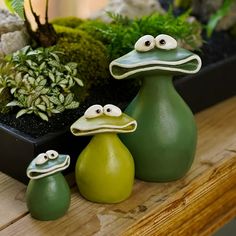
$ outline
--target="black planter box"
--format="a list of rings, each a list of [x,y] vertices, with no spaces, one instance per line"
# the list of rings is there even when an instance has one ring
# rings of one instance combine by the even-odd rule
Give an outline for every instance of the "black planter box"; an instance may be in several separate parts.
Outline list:
[[[194,113],[198,112],[219,102],[235,95],[236,95],[236,55],[227,59],[213,64],[203,68],[195,75],[187,76],[174,81],[176,89],[186,102],[191,108]]]
[[[73,170],[78,155],[88,142],[89,138],[79,137],[75,137],[70,133],[68,129],[63,130],[56,133],[49,133],[46,135],[39,138],[35,139],[23,133],[2,124],[0,124],[0,146],[1,154],[0,163],[1,171],[27,184],[28,180],[26,174],[26,168],[35,156],[40,153],[50,149],[54,149],[61,153],[65,153],[71,155],[71,165],[68,171]],[[177,79],[174,82],[177,90],[195,113],[202,110],[236,94],[236,55],[226,60],[211,65],[202,69],[197,75],[193,75]]]

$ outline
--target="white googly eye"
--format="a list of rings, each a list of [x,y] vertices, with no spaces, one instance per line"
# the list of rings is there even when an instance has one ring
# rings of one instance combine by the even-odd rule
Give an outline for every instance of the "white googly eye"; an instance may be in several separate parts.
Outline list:
[[[94,118],[102,115],[103,113],[103,107],[100,105],[94,105],[90,107],[85,111],[84,116],[86,117],[84,118],[91,119],[89,118]]]
[[[59,153],[53,150],[50,150],[46,152],[46,153],[48,157],[48,158],[52,160],[57,158],[59,154],[57,154]]]
[[[177,41],[172,37],[168,35],[164,34],[162,34],[158,35],[155,39],[157,49],[158,48],[168,50],[177,48]]]
[[[108,104],[104,106],[103,111],[105,115],[109,116],[118,117],[122,115],[122,111],[118,107],[111,104]]]
[[[155,46],[155,38],[153,36],[149,35],[144,35],[146,36],[143,36],[136,42],[134,47],[136,51],[143,52],[149,51],[150,50],[154,48]]]
[[[47,162],[49,158],[48,157],[46,153],[42,153],[38,155],[35,159],[35,164],[38,165],[42,165]]]

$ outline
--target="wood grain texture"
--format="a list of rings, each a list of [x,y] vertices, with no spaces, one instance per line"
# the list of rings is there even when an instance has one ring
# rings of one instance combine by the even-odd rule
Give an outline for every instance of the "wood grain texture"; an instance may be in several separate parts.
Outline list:
[[[26,186],[23,184],[15,180],[0,172],[0,230],[23,216],[27,213],[25,205],[25,194]]]
[[[146,183],[142,181],[136,181],[132,195],[129,199],[119,204],[108,205],[91,203],[83,199],[79,194],[76,187],[72,187],[72,200],[70,209],[67,215],[58,220],[49,222],[40,222],[32,219],[28,213],[24,203],[17,203],[14,211],[11,205],[15,195],[24,186],[21,184],[4,175],[0,175],[1,190],[0,191],[0,202],[9,202],[4,208],[4,212],[0,211],[0,219],[5,217],[5,212],[14,212],[11,217],[8,217],[2,224],[0,235],[6,236],[29,235],[95,235],[99,236],[110,235],[182,235],[209,235],[231,219],[236,216],[236,97],[235,97],[196,115],[199,133],[199,138],[196,158],[193,166],[188,174],[181,180],[169,183]],[[8,195],[13,197],[6,199]],[[9,222],[14,222],[10,226]],[[10,193],[4,195],[4,192]]]

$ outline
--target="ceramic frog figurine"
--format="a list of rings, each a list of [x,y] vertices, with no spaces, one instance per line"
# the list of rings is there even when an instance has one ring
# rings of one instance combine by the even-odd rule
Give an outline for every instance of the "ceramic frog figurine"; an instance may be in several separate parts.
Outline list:
[[[201,59],[196,55],[184,49],[177,46],[177,41],[169,35],[160,34],[155,38],[149,34],[142,37],[136,42],[134,50],[123,56],[111,62],[110,69],[112,76],[116,79],[140,78],[142,82],[141,88],[138,94],[127,108],[125,112],[136,119],[139,125],[136,132],[127,136],[121,136],[122,140],[129,149],[134,157],[136,177],[143,180],[158,182],[173,181],[183,177],[190,168],[194,158],[197,139],[197,131],[193,114],[174,88],[172,81],[173,75],[182,74],[192,74],[198,72],[201,66]]]
[[[70,189],[64,177],[60,172],[65,169],[69,166],[70,162],[70,157],[67,155],[59,155],[55,150],[50,150],[45,153],[40,154],[32,161],[27,169],[27,176],[31,179],[28,185],[26,193],[26,198],[27,206],[32,217],[41,220],[54,220],[64,215],[67,211],[69,207],[70,203]]]
[[[131,154],[118,137],[116,133],[129,133],[135,131],[137,124],[135,120],[122,113],[120,109],[114,105],[108,104],[103,107],[100,105],[94,105],[88,108],[82,117],[77,120],[71,127],[71,131],[74,135],[79,136],[94,135],[90,142],[80,154],[76,164],[75,172],[77,185],[82,196],[91,201],[101,203],[116,203],[125,200],[131,194],[134,178],[134,163]]]

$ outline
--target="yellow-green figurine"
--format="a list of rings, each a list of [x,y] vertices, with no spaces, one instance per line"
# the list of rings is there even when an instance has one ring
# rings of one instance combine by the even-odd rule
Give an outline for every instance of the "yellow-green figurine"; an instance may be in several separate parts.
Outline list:
[[[134,162],[132,156],[129,151],[117,136],[117,133],[129,133],[135,131],[137,124],[135,120],[125,114],[123,114],[119,108],[113,105],[109,104],[103,107],[100,105],[94,105],[88,108],[82,117],[77,120],[71,127],[71,132],[77,136],[81,136],[94,135],[90,142],[80,155],[77,161],[75,171],[77,185],[82,196],[91,201],[101,203],[116,203],[124,200],[131,195],[134,178]]]

